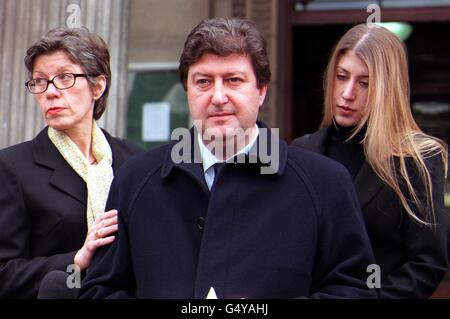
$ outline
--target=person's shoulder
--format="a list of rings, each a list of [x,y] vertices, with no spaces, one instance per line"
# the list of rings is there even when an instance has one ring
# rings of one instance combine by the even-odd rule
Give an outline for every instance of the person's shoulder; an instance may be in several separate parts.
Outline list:
[[[343,165],[336,161],[330,158],[315,152],[309,150],[304,148],[297,147],[293,145],[289,145],[289,153],[288,160],[292,166],[296,169],[303,171],[308,175],[315,176],[322,176],[327,177],[340,175],[346,173],[347,171]]]
[[[142,151],[125,162],[120,168],[117,174],[117,178],[136,178],[140,179],[152,172],[161,169],[166,159],[167,154],[170,150],[172,143],[168,143],[146,151]]]
[[[348,191],[354,187],[351,177],[347,169],[340,163],[323,155],[308,150],[290,145],[287,166],[291,170],[290,174],[295,174],[301,182],[309,188],[311,192],[317,198],[319,202],[326,202],[336,200],[336,195]]]
[[[304,135],[293,140],[290,145],[309,149],[310,148],[312,143],[314,144],[319,143],[323,140],[328,133],[329,127],[324,127],[313,133],[307,134]]]
[[[1,179],[6,185],[8,178],[18,178],[18,176],[26,176],[26,174],[32,170],[36,169],[33,156],[33,150],[32,141],[26,141],[4,148],[0,150],[0,173]]]
[[[291,143],[292,146],[300,147],[305,148],[308,144],[311,138],[311,137],[314,133],[310,134],[306,134],[300,137],[294,139]]]
[[[16,164],[21,161],[31,158],[32,154],[32,144],[33,140],[27,141],[6,147],[0,150],[0,160],[4,163],[11,163]]]
[[[446,150],[433,150],[435,151],[430,151],[422,155],[422,161],[424,162],[419,162],[418,159],[415,159],[410,156],[405,158],[405,162],[406,170],[410,176],[411,180],[415,187],[423,187],[423,176],[421,172],[426,169],[430,175],[431,181],[434,185],[445,184],[446,173],[447,157]],[[400,168],[400,162],[399,158],[395,158],[396,169],[399,170]]]
[[[122,153],[129,155],[133,155],[143,153],[145,150],[132,141],[131,141],[127,139],[115,137],[111,136],[107,131],[103,130],[104,133],[110,145],[113,149],[113,150],[117,150],[121,152]]]
[[[444,164],[446,164],[446,153],[445,155],[446,150],[441,150],[443,151],[436,151],[424,156],[424,162],[426,166],[430,171],[434,172],[440,172],[445,171],[445,167]]]

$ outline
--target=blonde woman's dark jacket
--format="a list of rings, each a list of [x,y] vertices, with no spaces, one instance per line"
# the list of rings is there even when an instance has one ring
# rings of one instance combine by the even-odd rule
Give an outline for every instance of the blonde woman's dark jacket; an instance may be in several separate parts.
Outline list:
[[[431,295],[444,277],[448,269],[447,246],[447,227],[443,200],[444,186],[443,165],[439,155],[427,160],[427,166],[431,172],[433,189],[433,201],[436,214],[436,228],[430,228],[419,225],[408,216],[394,192],[382,182],[367,162],[363,163],[354,179],[354,183],[364,217],[376,260],[381,269],[381,296],[385,298],[427,298]],[[301,137],[293,141],[292,145],[301,147],[326,156],[332,133],[331,127],[326,127],[312,134]],[[415,186],[420,191],[420,187],[416,180]]]
[[[86,184],[64,159],[49,139],[46,127],[32,140],[9,147],[0,151],[0,298],[36,298],[42,277],[52,270],[67,270],[68,265],[73,264],[75,254],[83,245],[87,231],[86,209],[87,193]],[[108,133],[104,132],[112,151],[114,172],[129,158],[140,151],[138,147],[128,142],[111,137]]]

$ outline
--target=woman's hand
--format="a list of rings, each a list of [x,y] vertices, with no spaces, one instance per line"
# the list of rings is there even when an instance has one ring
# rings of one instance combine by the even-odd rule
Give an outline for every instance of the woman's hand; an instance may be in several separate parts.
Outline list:
[[[83,246],[76,254],[74,259],[74,263],[80,267],[80,270],[83,270],[89,267],[92,261],[92,259],[97,248],[102,246],[107,245],[113,242],[116,236],[109,236],[118,230],[118,221],[117,217],[118,211],[116,210],[111,210],[100,215],[94,222],[91,226],[86,237],[85,242]]]

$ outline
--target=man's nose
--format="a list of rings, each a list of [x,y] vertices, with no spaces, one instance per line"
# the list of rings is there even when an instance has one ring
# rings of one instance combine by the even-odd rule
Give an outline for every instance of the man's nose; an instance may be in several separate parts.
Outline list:
[[[220,105],[224,104],[228,102],[228,98],[226,90],[222,82],[216,82],[214,86],[214,90],[212,98],[212,104],[219,105]]]

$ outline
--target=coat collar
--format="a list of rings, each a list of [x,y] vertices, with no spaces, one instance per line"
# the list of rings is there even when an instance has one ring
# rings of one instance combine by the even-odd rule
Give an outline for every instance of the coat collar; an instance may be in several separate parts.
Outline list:
[[[361,207],[364,208],[377,193],[379,192],[383,185],[382,181],[376,174],[368,163],[365,161],[359,171],[354,181],[354,185],[358,196]],[[309,136],[307,141],[304,145],[305,148],[323,155],[326,155],[326,151],[331,140],[332,130],[331,126],[327,126],[314,133]]]
[[[33,158],[34,162],[38,165],[46,167],[53,170],[49,183],[61,191],[76,199],[83,204],[86,205],[87,199],[87,191],[85,183],[65,160],[56,148],[52,143],[48,136],[48,127],[46,127],[31,141]],[[124,154],[119,151],[119,146],[117,140],[113,138],[105,131],[103,131],[111,147],[113,156],[113,172],[115,172],[125,160]]]
[[[117,138],[112,137],[109,133],[102,129],[102,131],[104,134],[111,148],[113,160],[112,165],[113,172],[116,172],[121,165],[129,158],[129,155],[121,150],[122,149]]]
[[[312,151],[320,154],[325,155],[327,146],[328,146],[331,136],[331,131],[332,133],[331,127],[328,126],[321,129],[314,133],[309,135],[308,137],[308,141],[309,142],[305,143],[304,147]]]
[[[49,183],[56,188],[74,198],[86,206],[87,196],[87,192],[84,181],[77,174],[64,159],[49,138],[47,132],[49,127],[47,127],[39,133],[31,142],[34,161],[37,165],[44,166],[54,171],[50,178]]]
[[[184,171],[194,178],[197,182],[204,190],[209,192],[205,179],[201,163],[201,156],[196,137],[197,131],[194,127],[181,136],[180,140],[172,142],[166,154],[162,169],[162,178],[168,177],[174,170],[178,169]],[[260,133],[255,144],[249,152],[248,156],[238,158],[236,164],[243,165],[256,165],[265,170],[274,174],[283,175],[286,166],[288,151],[288,146],[286,142],[280,139],[274,132],[261,122],[256,122],[260,129]],[[274,157],[276,162],[268,162]],[[176,159],[171,155],[175,155]]]

